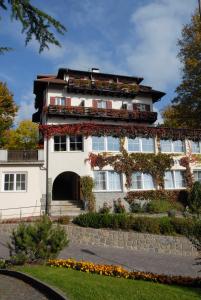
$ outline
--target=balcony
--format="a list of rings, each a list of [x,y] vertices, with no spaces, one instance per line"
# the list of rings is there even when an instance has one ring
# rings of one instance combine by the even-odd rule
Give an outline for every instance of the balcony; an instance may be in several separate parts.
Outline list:
[[[124,83],[112,82],[104,80],[95,80],[83,79],[79,79],[73,78],[75,79],[69,79],[68,86],[68,91],[71,92],[85,93],[96,94],[100,94],[118,96],[126,96],[128,97],[130,95],[135,96],[138,92],[140,88],[138,84],[134,82],[132,83]]]
[[[105,109],[89,107],[75,106],[68,106],[50,105],[45,109],[50,117],[52,115],[57,116],[61,116],[71,118],[83,118],[90,119],[113,120],[118,120],[131,122],[135,121],[140,122],[144,122],[152,124],[153,123],[157,120],[157,114],[156,112],[140,111],[131,111],[123,109]]]
[[[37,150],[0,150],[0,163],[8,163],[27,162],[40,162],[44,161],[44,151],[41,149]]]

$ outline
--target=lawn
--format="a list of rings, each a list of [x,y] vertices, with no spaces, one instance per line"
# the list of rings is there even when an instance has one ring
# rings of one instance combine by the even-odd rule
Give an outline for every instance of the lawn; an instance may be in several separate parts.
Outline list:
[[[104,299],[117,300],[123,300],[127,299],[138,300],[146,300],[150,299],[155,300],[172,300],[176,299],[181,300],[192,300],[201,299],[201,289],[196,289],[178,286],[172,286],[149,282],[108,277],[94,274],[89,274],[69,269],[44,266],[23,266],[16,269],[22,272],[27,273],[50,285],[59,289],[65,293],[70,299],[83,300],[100,300]]]

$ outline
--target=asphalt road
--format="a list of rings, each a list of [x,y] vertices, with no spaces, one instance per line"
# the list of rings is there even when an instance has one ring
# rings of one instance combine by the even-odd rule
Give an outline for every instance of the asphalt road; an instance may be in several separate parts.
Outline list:
[[[167,274],[189,276],[201,276],[201,272],[198,271],[201,270],[201,265],[197,265],[198,260],[193,257],[176,256],[170,255],[165,255],[154,253],[142,251],[138,251],[123,249],[118,248],[89,246],[83,245],[78,245],[70,243],[69,247],[67,247],[60,253],[59,258],[74,258],[77,260],[85,260],[90,261],[101,264],[107,264],[120,265],[127,269],[134,270],[132,269],[143,271],[151,272],[161,274]],[[7,245],[8,235],[4,234],[0,234],[0,258],[9,258],[9,251]]]

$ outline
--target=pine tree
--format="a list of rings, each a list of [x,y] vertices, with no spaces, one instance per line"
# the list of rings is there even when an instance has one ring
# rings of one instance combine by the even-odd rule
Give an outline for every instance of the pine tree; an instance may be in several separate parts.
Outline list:
[[[27,44],[32,40],[33,36],[39,44],[39,52],[42,52],[45,48],[49,48],[48,44],[52,44],[57,46],[61,46],[59,42],[54,35],[50,30],[53,29],[60,34],[65,34],[66,29],[61,23],[43,11],[32,5],[29,0],[0,0],[0,9],[7,10],[11,10],[11,19],[14,19],[20,22],[22,26],[22,32],[25,33],[26,37],[25,43]],[[2,46],[0,49],[0,55],[12,49],[10,47]]]

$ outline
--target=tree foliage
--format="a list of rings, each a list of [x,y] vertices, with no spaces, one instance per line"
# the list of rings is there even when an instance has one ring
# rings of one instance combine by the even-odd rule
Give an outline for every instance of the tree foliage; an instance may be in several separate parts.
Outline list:
[[[192,212],[197,214],[199,218],[199,216],[201,212],[201,183],[197,181],[194,183],[189,196],[189,206]]]
[[[11,129],[5,133],[4,138],[4,148],[9,149],[36,149],[38,145],[39,134],[38,133],[38,125],[29,120],[24,120],[19,123],[19,126],[15,129]]]
[[[179,127],[187,127],[196,128],[201,127],[201,59],[201,22],[200,17],[198,11],[191,17],[191,22],[183,27],[181,39],[178,42],[179,48],[179,52],[178,56],[182,64],[182,80],[180,84],[176,89],[176,96],[172,102],[172,107],[167,107],[163,113],[165,125]]]
[[[5,132],[7,130],[12,126],[14,121],[14,116],[15,118],[18,109],[14,102],[12,93],[11,93],[7,87],[6,83],[4,83],[0,82],[0,146],[2,146],[2,139],[3,135]]]
[[[10,241],[8,245],[10,251],[10,255],[12,259],[15,263],[22,263],[48,259],[57,257],[59,253],[64,247],[68,245],[69,241],[68,242],[67,236],[63,228],[60,225],[54,226],[50,219],[44,215],[39,221],[34,224],[30,224],[26,225],[22,223],[13,231],[10,237]]]
[[[6,10],[11,9],[11,19],[14,19],[20,22],[22,26],[22,32],[25,33],[26,37],[25,41],[26,45],[34,38],[39,44],[39,52],[42,52],[45,48],[49,48],[49,43],[57,46],[61,46],[59,42],[55,37],[54,33],[50,30],[52,29],[61,34],[65,34],[66,28],[58,21],[43,11],[32,5],[29,0],[0,0],[0,9]],[[0,47],[0,54],[4,53],[12,48],[6,47]]]

